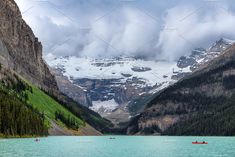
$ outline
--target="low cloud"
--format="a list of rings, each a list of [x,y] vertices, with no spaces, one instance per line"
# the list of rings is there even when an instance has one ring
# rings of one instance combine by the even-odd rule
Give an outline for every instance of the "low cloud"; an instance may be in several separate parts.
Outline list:
[[[168,10],[164,21],[167,30],[167,26],[172,29],[168,31],[166,30],[161,31],[159,39],[156,47],[160,48],[161,52],[158,57],[165,58],[175,59],[182,55],[189,53],[193,48],[200,47],[206,47],[220,38],[223,37],[234,39],[235,35],[234,27],[235,25],[235,18],[234,13],[230,11],[227,7],[219,8],[212,8],[207,12],[199,12],[196,7],[182,6],[178,6]]]
[[[221,1],[220,3],[203,1],[199,2],[193,2],[183,1],[179,2],[174,0],[170,1],[162,1],[158,3],[151,0],[146,4],[140,1],[135,1],[125,2],[101,0],[97,1],[92,0],[82,1],[77,1],[71,0],[64,2],[54,0],[47,2],[20,0],[16,0],[20,7],[23,14],[24,19],[28,22],[42,42],[44,46],[44,56],[66,56],[68,55],[94,57],[115,56],[125,55],[126,56],[139,56],[149,58],[172,60],[178,59],[182,55],[188,54],[193,48],[200,47],[205,47],[216,41],[221,37],[225,37],[235,39],[235,19],[232,1]]]

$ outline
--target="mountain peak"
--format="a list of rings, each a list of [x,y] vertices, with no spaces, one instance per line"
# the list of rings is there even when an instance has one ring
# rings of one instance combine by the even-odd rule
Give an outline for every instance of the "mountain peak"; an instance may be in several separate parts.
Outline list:
[[[219,43],[226,43],[231,44],[235,43],[235,40],[232,40],[227,38],[221,37],[223,38],[219,38],[221,39],[216,42]]]
[[[220,38],[219,40],[215,41],[215,43],[207,49],[201,48],[196,48],[192,51],[190,55],[186,56],[182,56],[178,61],[177,66],[180,68],[185,68],[189,66],[192,71],[193,71],[199,67],[199,66],[204,64],[204,63],[208,62],[218,56],[226,49],[232,45],[235,41],[230,39],[224,38]]]
[[[235,40],[233,40],[225,38],[221,38],[213,44],[208,50],[208,52],[221,52],[228,48],[230,46],[234,43],[235,43]]]

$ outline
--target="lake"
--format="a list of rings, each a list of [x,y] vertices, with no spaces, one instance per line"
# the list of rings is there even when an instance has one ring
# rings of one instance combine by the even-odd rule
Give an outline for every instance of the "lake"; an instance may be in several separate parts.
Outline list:
[[[116,139],[110,139],[110,136],[90,137],[85,136],[83,137],[56,137],[40,138],[40,142],[35,142],[34,139],[0,139],[0,157],[200,157],[235,157],[235,137],[179,137],[157,136],[111,136]],[[206,145],[193,145],[191,142],[196,140],[210,142]]]

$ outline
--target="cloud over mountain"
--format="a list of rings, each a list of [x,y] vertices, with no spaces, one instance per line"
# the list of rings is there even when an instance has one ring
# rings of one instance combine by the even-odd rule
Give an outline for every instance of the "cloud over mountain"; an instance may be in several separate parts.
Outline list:
[[[151,0],[147,3],[141,0],[131,1],[89,0],[75,0],[61,1],[57,0],[43,1],[16,0],[20,7],[24,18],[31,26],[44,45],[44,55],[53,55],[58,56],[70,55],[96,57],[125,55],[132,56],[155,57],[155,59],[168,59],[172,60],[176,59],[180,56],[189,53],[191,49],[200,46],[206,46],[221,37],[225,37],[235,39],[235,31],[232,29],[235,28],[235,12],[232,0],[216,1],[204,1],[190,2],[185,0],[179,1],[174,0],[158,1]]]

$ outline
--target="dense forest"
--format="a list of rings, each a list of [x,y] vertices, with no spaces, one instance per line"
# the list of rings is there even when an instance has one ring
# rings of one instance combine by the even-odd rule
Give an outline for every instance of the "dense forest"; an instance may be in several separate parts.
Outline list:
[[[3,77],[0,82],[0,136],[10,137],[14,136],[43,136],[48,135],[48,127],[46,123],[45,122],[45,115],[41,113],[36,109],[27,103],[28,97],[26,93],[24,92],[27,90],[31,91],[32,90],[30,86],[25,83],[21,80],[20,80],[18,76],[14,74],[12,78],[6,75],[4,79]]]
[[[188,107],[192,110],[190,114],[183,120],[167,129],[167,130],[163,132],[163,134],[170,135],[225,135],[235,135],[235,96],[232,96],[232,98],[226,99],[225,97],[221,97],[207,98],[202,96],[198,94],[198,96],[192,97],[191,98],[191,106]],[[176,114],[183,114],[188,112],[186,111],[182,111],[178,110],[177,109]],[[193,103],[196,99],[198,103]]]
[[[150,134],[159,133],[165,135],[231,135],[235,135],[235,75],[234,71],[235,67],[235,60],[230,60],[227,62],[220,62],[224,64],[217,64],[201,71],[197,72],[160,92],[155,95],[151,101],[147,104],[144,112],[132,119],[129,125],[129,132],[132,134],[140,133],[145,134]],[[142,128],[138,127],[140,122],[142,124],[147,120],[153,118],[160,118],[165,116],[172,116],[181,118],[178,121],[169,127],[163,130],[159,129],[156,124],[146,126]]]
[[[77,123],[75,118],[68,116],[66,116],[63,112],[59,111],[56,111],[55,114],[55,119],[58,120],[59,120],[65,124],[66,126],[75,130],[79,128],[79,124]]]
[[[48,129],[44,122],[45,117],[36,110],[29,106],[25,104],[17,98],[13,96],[9,96],[9,95],[1,91],[0,92],[0,134],[4,135],[5,136],[43,136],[48,134],[47,129],[48,131]]]
[[[172,87],[169,90],[175,91],[180,88],[191,88],[192,92],[188,93],[176,93],[172,92],[166,96],[164,93],[159,99],[163,101],[170,98],[177,103],[187,104],[187,107],[179,107],[174,114],[179,114],[190,113],[185,119],[165,130],[163,134],[172,135],[231,135],[235,135],[235,90],[235,77],[232,73],[227,75],[223,75],[223,72],[227,70],[232,70],[235,66],[235,61],[231,61],[226,64],[191,78],[184,80],[178,84]],[[216,88],[221,88],[223,94],[211,96],[207,96],[207,93],[203,92],[196,92],[192,89],[209,84],[215,84]],[[227,92],[232,93],[232,96],[225,94]]]

